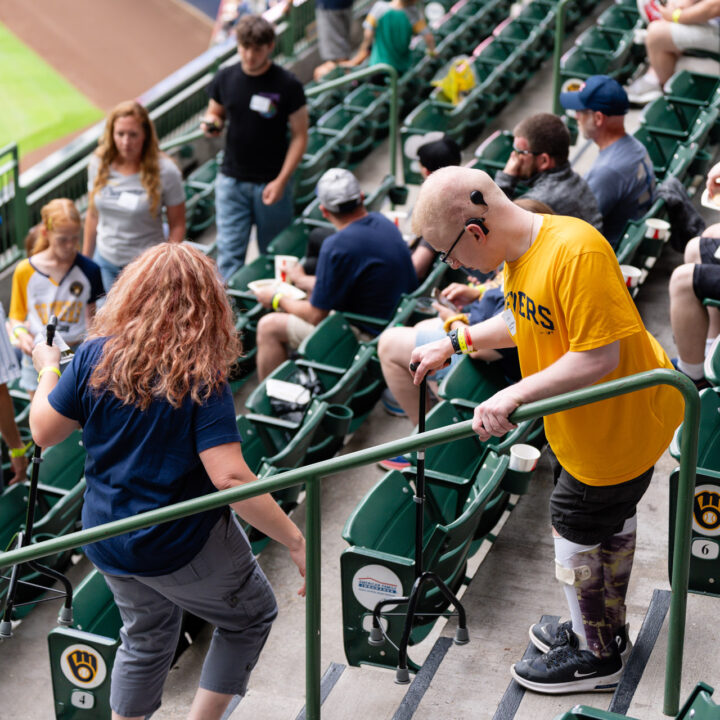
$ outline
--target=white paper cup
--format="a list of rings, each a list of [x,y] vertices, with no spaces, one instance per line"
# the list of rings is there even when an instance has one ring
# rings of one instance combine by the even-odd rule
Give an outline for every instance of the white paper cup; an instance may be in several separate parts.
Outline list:
[[[541,453],[538,449],[533,446],[525,444],[516,444],[510,447],[510,456],[509,469],[521,472],[529,472],[535,469]]]
[[[298,263],[299,259],[295,256],[279,255],[274,256],[275,279],[284,282],[289,282],[288,274],[290,269]]]
[[[642,277],[642,271],[638,268],[628,265],[619,265],[625,282],[628,288],[633,288],[637,287]]]
[[[645,232],[645,237],[653,239],[658,239],[663,241],[669,238],[671,225],[667,221],[656,218],[648,218],[645,222],[646,229]]]

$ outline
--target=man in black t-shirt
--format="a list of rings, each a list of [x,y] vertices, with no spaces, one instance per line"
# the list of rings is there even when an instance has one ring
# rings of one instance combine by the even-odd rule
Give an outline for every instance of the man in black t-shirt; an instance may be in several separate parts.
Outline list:
[[[239,63],[222,69],[217,73],[208,90],[210,101],[202,126],[208,136],[217,135],[229,120],[224,159],[216,183],[216,208],[218,268],[226,280],[244,264],[251,226],[256,224],[259,249],[265,253],[268,243],[292,221],[292,175],[302,158],[307,144],[308,116],[303,87],[296,77],[272,61],[271,54],[274,47],[275,33],[273,26],[261,16],[248,15],[241,18],[237,26]]]

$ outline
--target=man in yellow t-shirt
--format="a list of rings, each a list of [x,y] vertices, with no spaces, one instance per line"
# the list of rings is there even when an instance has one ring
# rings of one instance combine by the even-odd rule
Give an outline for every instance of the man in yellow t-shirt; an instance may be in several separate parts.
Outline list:
[[[515,426],[507,418],[519,405],[650,369],[673,367],[662,348],[646,330],[628,292],[611,246],[593,227],[579,219],[530,213],[513,204],[485,173],[467,168],[438,169],[423,185],[413,215],[413,231],[422,235],[451,267],[465,266],[485,273],[505,261],[505,312],[493,318],[415,349],[411,357],[416,385],[427,372],[441,367],[453,353],[517,345],[523,379],[476,407],[472,426],[482,440],[503,435]],[[510,672],[521,685],[542,693],[614,690],[622,672],[623,660],[631,648],[625,618],[625,600],[635,547],[636,505],[649,485],[655,463],[667,446],[682,417],[682,396],[670,386],[658,386],[545,417],[545,428],[557,481],[550,500],[556,559],[556,575],[565,589],[571,621],[530,627],[531,641],[546,653],[534,660],[517,662]]]

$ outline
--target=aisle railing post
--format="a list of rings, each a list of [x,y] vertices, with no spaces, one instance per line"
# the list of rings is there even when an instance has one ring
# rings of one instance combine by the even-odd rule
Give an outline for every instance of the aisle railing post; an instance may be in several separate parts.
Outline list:
[[[320,672],[321,652],[321,507],[321,483],[319,477],[314,476],[306,481],[306,653],[306,720],[320,720],[321,709],[320,688],[321,676]]]

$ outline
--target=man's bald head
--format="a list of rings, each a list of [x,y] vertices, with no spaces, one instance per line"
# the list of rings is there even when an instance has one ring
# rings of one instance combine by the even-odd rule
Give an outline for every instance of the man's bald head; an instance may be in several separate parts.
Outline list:
[[[512,210],[512,203],[501,189],[495,184],[487,173],[479,170],[463,167],[446,167],[436,171],[426,179],[421,187],[418,199],[413,209],[412,218],[413,233],[424,238],[436,249],[447,249],[441,246],[436,248],[436,243],[441,243],[456,231],[456,226],[465,222],[472,217],[482,218],[491,229],[508,209]],[[473,199],[480,199],[473,191],[481,193],[484,204],[474,203]],[[452,226],[452,231],[448,232],[448,226]]]

